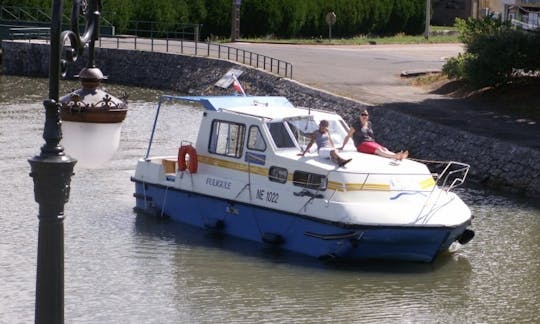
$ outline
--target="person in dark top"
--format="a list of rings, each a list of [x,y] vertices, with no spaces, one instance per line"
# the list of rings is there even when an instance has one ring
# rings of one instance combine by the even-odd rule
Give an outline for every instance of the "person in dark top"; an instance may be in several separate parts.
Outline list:
[[[330,134],[328,130],[329,122],[326,120],[321,120],[319,124],[319,129],[311,135],[311,140],[303,152],[298,154],[303,157],[306,152],[308,152],[312,145],[316,142],[319,156],[325,158],[329,158],[336,163],[341,167],[342,167],[351,161],[353,159],[344,159],[338,155],[331,138]]]
[[[393,159],[400,160],[407,158],[408,154],[408,151],[402,151],[398,153],[394,153],[375,141],[371,122],[369,120],[369,115],[368,111],[364,109],[361,113],[359,119],[352,124],[348,133],[344,140],[342,147],[340,149],[344,148],[350,138],[352,137],[357,151],[369,154],[374,154]]]

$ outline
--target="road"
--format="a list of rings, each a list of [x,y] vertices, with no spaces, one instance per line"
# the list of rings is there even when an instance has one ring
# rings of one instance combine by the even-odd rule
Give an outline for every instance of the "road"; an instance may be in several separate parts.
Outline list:
[[[463,52],[463,44],[437,44],[399,45],[341,45],[337,46],[329,45],[303,45],[252,43],[232,43],[230,46],[258,53],[289,62],[293,65],[293,78],[302,83],[370,104],[379,104],[397,102],[419,102],[437,96],[429,94],[417,87],[409,86],[406,80],[399,75],[404,71],[423,71],[440,70],[448,58]]]
[[[244,50],[291,63],[293,67],[293,79],[307,85],[370,104],[378,104],[402,102],[414,103],[429,99],[437,99],[437,96],[428,94],[420,88],[409,86],[406,80],[399,76],[403,71],[439,71],[449,57],[455,56],[463,50],[463,44],[421,44],[393,45],[308,45],[234,42],[223,47],[221,56],[216,53],[217,49],[214,45],[211,51],[206,43],[195,43],[188,41],[165,40],[128,37],[107,38],[103,36],[98,45],[102,47],[144,50],[163,52],[180,53],[187,55],[208,55],[227,59],[227,46]]]

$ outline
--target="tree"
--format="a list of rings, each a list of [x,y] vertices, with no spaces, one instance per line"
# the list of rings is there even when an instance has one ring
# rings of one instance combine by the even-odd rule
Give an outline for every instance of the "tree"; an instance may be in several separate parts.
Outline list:
[[[103,17],[113,24],[116,29],[116,33],[123,33],[127,30],[129,22],[133,14],[134,9],[132,5],[132,1],[128,0],[103,0]]]
[[[232,2],[231,0],[205,0],[205,5],[207,13],[206,17],[203,22],[203,36],[206,37],[216,36],[221,37],[226,37],[230,36],[231,30],[231,24]],[[242,27],[242,20],[241,25]]]

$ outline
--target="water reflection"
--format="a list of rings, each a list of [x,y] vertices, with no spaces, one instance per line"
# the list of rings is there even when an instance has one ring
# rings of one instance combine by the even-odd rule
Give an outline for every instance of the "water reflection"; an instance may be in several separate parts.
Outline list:
[[[240,318],[246,318],[247,323],[263,319],[270,320],[278,314],[279,322],[293,318],[306,320],[310,322],[349,321],[358,316],[373,320],[396,317],[406,308],[416,316],[421,316],[423,302],[435,297],[454,300],[449,304],[462,304],[463,295],[454,292],[464,291],[470,282],[471,267],[467,259],[458,255],[448,255],[433,265],[417,264],[365,263],[350,265],[321,263],[313,259],[290,253],[261,249],[261,246],[241,240],[216,236],[199,229],[166,221],[157,221],[141,215],[136,218],[135,229],[143,241],[149,237],[158,238],[176,246],[172,262],[177,270],[175,284],[177,293],[192,292],[187,300],[182,299],[182,305],[191,308],[204,305],[196,317],[206,322],[218,317],[228,322]],[[385,309],[381,312],[380,305],[384,301]],[[253,315],[253,309],[261,310]],[[437,270],[444,265],[444,271]]]
[[[273,322],[450,322],[540,322],[538,307],[540,292],[540,209],[531,200],[504,195],[468,185],[458,192],[470,206],[475,216],[473,224],[476,235],[474,240],[456,253],[442,257],[433,265],[396,263],[328,264],[295,254],[264,249],[257,245],[230,238],[220,238],[198,229],[139,216],[134,213],[133,183],[129,181],[137,160],[145,154],[148,136],[160,91],[113,86],[113,93],[127,92],[130,97],[130,109],[122,132],[120,150],[109,164],[97,170],[75,170],[70,201],[66,206],[65,237],[65,268],[66,322],[87,323],[197,323],[231,322],[238,323]],[[0,323],[24,323],[32,321],[34,312],[37,229],[37,205],[33,200],[33,186],[26,159],[37,153],[42,144],[43,108],[41,102],[46,95],[46,80],[2,76],[0,80],[0,143],[3,153],[0,159],[1,184],[4,189],[0,193],[0,281]],[[155,154],[174,154],[181,140],[194,140],[201,111],[188,107],[163,110],[160,136],[156,137]],[[70,83],[67,88],[77,88],[77,83]]]
[[[199,248],[216,250],[216,254],[227,254],[254,259],[258,262],[274,264],[284,264],[294,267],[357,273],[361,272],[392,273],[414,273],[433,272],[442,267],[449,267],[451,263],[459,262],[465,264],[469,264],[467,259],[455,253],[448,253],[441,256],[435,263],[431,264],[408,262],[399,262],[398,268],[395,261],[367,261],[350,263],[338,262],[327,262],[288,251],[264,244],[260,244],[231,237],[224,236],[220,233],[197,228],[172,221],[168,219],[162,220],[143,214],[137,214],[135,225],[135,231],[137,235],[142,235],[162,240],[191,249]]]

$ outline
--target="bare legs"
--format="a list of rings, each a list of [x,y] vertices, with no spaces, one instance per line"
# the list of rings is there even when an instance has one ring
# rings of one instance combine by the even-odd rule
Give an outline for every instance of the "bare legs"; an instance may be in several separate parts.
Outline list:
[[[382,147],[376,149],[375,154],[381,156],[388,158],[399,160],[400,160],[404,159],[408,157],[408,151],[402,151],[398,153],[395,153],[391,151],[384,147]]]
[[[353,159],[344,159],[339,156],[336,151],[337,150],[332,150],[330,153],[330,155],[333,161],[337,163],[340,167],[342,167],[351,161]]]

